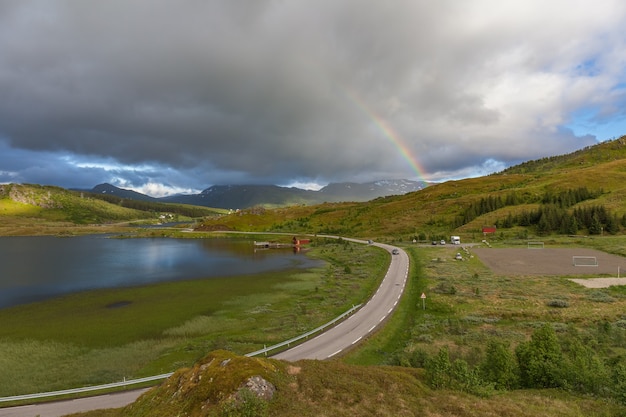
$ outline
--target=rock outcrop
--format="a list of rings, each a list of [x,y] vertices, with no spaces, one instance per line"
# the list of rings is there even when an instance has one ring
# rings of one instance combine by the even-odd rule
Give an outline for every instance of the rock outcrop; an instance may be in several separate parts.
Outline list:
[[[216,410],[235,409],[246,407],[266,408],[266,403],[276,396],[276,387],[271,381],[272,377],[277,375],[279,371],[272,360],[243,357],[224,351],[214,351],[190,368],[181,369],[161,384],[143,395],[134,403],[126,407],[124,415],[141,416],[168,415],[187,416],[195,416],[202,417],[214,414]]]

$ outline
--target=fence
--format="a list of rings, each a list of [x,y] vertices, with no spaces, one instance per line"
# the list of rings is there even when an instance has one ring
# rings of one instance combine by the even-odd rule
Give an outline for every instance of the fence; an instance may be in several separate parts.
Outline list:
[[[147,377],[122,381],[101,385],[55,391],[20,395],[5,397],[0,397],[0,402],[22,401],[36,399],[91,392],[124,387],[165,379],[171,376],[173,372]],[[281,347],[289,345],[317,333],[341,320],[355,311],[363,304],[358,304],[329,322],[317,328],[306,333],[275,345],[267,347],[244,355],[250,357],[261,354],[265,354]]]

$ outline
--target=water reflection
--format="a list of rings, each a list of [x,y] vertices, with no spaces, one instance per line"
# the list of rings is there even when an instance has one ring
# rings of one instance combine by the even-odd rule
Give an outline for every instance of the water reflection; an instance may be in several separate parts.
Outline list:
[[[0,308],[44,299],[70,292],[99,288],[140,285],[153,282],[240,275],[292,268],[309,268],[320,263],[290,249],[280,250],[255,250],[252,241],[235,239],[174,239],[166,238],[112,239],[102,236],[83,236],[71,238],[39,237],[0,237]]]

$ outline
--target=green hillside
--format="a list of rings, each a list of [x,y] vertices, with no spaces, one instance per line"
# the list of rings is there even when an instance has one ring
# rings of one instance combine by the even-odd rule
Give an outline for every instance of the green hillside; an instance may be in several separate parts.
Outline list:
[[[432,240],[455,234],[467,239],[481,237],[482,226],[498,224],[498,233],[519,234],[561,233],[561,224],[545,228],[538,227],[539,218],[527,225],[518,217],[528,213],[540,216],[547,206],[557,206],[556,216],[573,216],[576,210],[582,210],[581,216],[597,214],[595,208],[602,207],[597,231],[592,230],[579,219],[576,231],[565,234],[621,233],[626,222],[626,138],[621,138],[565,155],[528,162],[485,177],[444,182],[406,195],[381,198],[365,203],[336,203],[307,207],[270,210],[247,210],[237,214],[207,221],[202,227],[208,230],[223,229],[269,231],[290,231],[334,234],[378,238]],[[568,194],[577,196],[575,201],[565,201]],[[586,198],[578,196],[582,191]]]
[[[0,186],[0,217],[12,220],[3,224],[27,223],[33,225],[75,225],[102,224],[144,219],[157,219],[162,212],[187,218],[208,217],[199,230],[277,231],[346,235],[381,239],[436,240],[455,234],[466,240],[480,237],[483,226],[497,225],[499,234],[518,236],[549,234],[571,234],[592,235],[606,232],[611,234],[622,233],[626,223],[626,137],[606,142],[568,154],[530,161],[488,176],[441,183],[409,194],[380,198],[364,203],[328,203],[312,206],[297,205],[273,209],[256,207],[228,215],[222,210],[188,205],[139,201],[104,195],[76,192],[50,186],[9,184]],[[565,224],[546,224],[547,219],[552,223],[576,215],[575,227]],[[594,215],[598,218],[594,226],[590,224]],[[581,193],[589,195],[583,199],[577,196]],[[545,219],[539,224],[542,214]]]
[[[179,204],[171,204],[140,201],[67,190],[59,187],[28,184],[5,184],[0,186],[0,235],[19,234],[37,234],[80,226],[125,223],[139,220],[149,222],[168,221],[215,215],[226,211]]]

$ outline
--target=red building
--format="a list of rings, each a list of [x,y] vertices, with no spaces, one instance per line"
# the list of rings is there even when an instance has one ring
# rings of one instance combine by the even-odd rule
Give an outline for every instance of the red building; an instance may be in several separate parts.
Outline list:
[[[496,233],[496,226],[483,226],[482,229],[482,233],[485,235],[491,233],[491,234]]]
[[[310,239],[298,239],[295,235],[292,240],[293,245],[298,246],[305,244],[309,244],[310,243]]]

